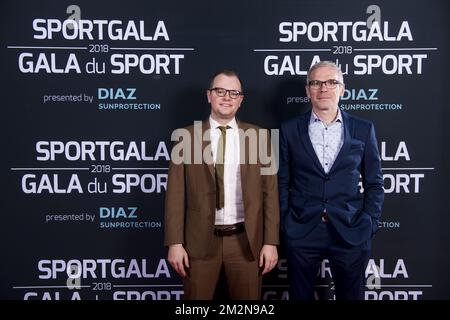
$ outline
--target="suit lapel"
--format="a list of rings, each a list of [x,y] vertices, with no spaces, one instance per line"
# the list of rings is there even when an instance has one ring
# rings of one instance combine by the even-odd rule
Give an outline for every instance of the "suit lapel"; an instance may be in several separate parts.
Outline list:
[[[310,156],[319,171],[320,170],[324,175],[325,173],[322,166],[312,145],[308,130],[311,113],[313,111],[310,111],[301,116],[299,120],[298,126],[300,134],[300,138],[303,145],[308,155]]]
[[[245,181],[246,175],[247,165],[249,162],[249,154],[248,156],[249,147],[247,144],[248,139],[244,139],[243,135],[245,131],[248,128],[244,124],[236,119],[239,135],[239,141],[240,157],[244,156],[244,160],[240,158],[240,169],[241,183],[242,189],[244,192]],[[240,145],[241,141],[245,143],[244,147]]]
[[[205,152],[205,148],[209,148],[210,155],[211,159],[213,159],[213,155],[212,153],[210,135],[209,136],[205,136],[206,132],[211,129],[209,119],[206,120],[202,122],[202,135],[201,139],[202,143],[202,159]],[[215,172],[214,165],[213,161],[209,161],[211,162],[206,164],[213,180],[215,183]]]
[[[348,117],[347,113],[341,110],[344,128],[344,142],[331,168],[329,173],[332,173],[338,165],[339,163],[342,159],[348,152],[351,145],[351,143],[353,132],[353,121]]]

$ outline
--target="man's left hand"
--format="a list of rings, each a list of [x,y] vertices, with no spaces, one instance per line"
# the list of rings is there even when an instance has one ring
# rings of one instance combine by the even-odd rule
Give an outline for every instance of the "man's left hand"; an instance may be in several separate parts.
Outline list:
[[[263,245],[263,246],[260,253],[259,262],[259,266],[260,268],[265,267],[262,271],[262,275],[263,275],[271,271],[276,265],[278,261],[278,257],[277,248],[275,245]]]

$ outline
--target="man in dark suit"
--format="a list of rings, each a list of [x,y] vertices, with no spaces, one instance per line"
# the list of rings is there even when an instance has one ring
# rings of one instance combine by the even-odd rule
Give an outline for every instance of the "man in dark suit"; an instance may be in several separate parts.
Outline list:
[[[384,196],[380,157],[373,123],[348,114],[338,108],[339,98],[344,94],[344,85],[342,71],[333,62],[323,61],[312,66],[308,73],[306,91],[312,105],[312,111],[301,115],[282,124],[280,135],[280,160],[279,179],[281,222],[281,230],[287,247],[288,271],[290,286],[290,299],[314,299],[315,282],[322,259],[328,258],[335,287],[336,299],[363,299],[365,284],[365,270],[371,251],[371,240],[377,230]],[[363,193],[357,187],[362,176]]]
[[[252,146],[260,146],[259,140],[266,136],[267,131],[250,124],[236,120],[235,115],[243,100],[241,82],[234,71],[223,71],[214,76],[206,93],[211,107],[210,117],[202,123],[195,124],[180,131],[182,138],[174,147],[170,164],[165,206],[165,245],[169,247],[168,260],[171,265],[184,279],[184,299],[212,299],[222,266],[224,269],[231,299],[259,299],[261,291],[261,276],[273,269],[278,259],[276,246],[279,242],[279,203],[276,170],[267,170],[274,164],[254,158],[259,154],[258,148],[251,150]],[[257,139],[250,143],[250,135]],[[270,152],[270,141],[266,151]],[[181,157],[176,153],[180,150]]]

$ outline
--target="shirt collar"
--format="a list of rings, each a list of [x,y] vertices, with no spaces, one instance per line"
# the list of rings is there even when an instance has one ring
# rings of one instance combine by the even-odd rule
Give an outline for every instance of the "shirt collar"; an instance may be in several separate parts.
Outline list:
[[[209,119],[211,129],[212,128],[217,128],[222,125],[216,121],[210,116]],[[225,124],[233,129],[236,129],[237,127],[237,123],[235,117],[233,117],[233,118],[229,123]]]
[[[343,123],[343,121],[342,114],[340,108],[337,108],[338,112],[337,116],[331,123],[339,122]],[[310,124],[318,121],[322,121],[315,113],[313,110],[311,111]]]

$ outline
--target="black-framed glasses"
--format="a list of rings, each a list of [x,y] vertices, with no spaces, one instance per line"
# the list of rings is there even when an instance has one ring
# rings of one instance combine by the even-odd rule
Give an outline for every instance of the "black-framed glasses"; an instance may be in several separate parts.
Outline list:
[[[244,94],[241,91],[237,90],[230,90],[218,87],[214,87],[216,88],[207,89],[210,91],[214,91],[217,96],[219,97],[223,97],[228,93],[230,98],[235,99]]]
[[[324,83],[327,89],[335,89],[341,82],[337,80],[333,79],[330,79],[325,81],[316,80],[312,80],[308,82],[308,86],[313,90],[317,90],[321,88]]]

